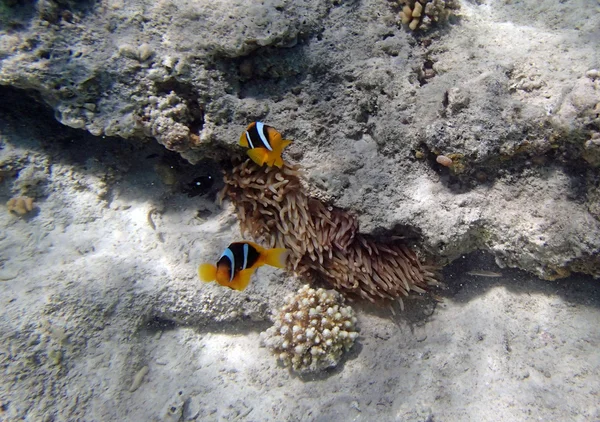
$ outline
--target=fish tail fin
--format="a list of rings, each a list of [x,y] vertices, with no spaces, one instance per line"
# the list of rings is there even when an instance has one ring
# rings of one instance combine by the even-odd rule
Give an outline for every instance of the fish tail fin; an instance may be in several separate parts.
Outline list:
[[[253,161],[260,166],[263,166],[268,157],[268,155],[267,151],[263,148],[254,148],[249,150],[248,149],[247,154],[252,160]]]
[[[205,263],[206,264],[201,264],[198,268],[198,275],[201,280],[205,282],[210,282],[215,280],[216,278],[217,269],[216,266],[211,264]]]
[[[289,252],[286,248],[274,248],[272,249],[268,249],[263,252],[263,262],[267,265],[279,268],[285,268],[286,264],[286,260]]]
[[[238,273],[232,282],[229,287],[235,290],[241,291],[245,289],[249,285],[251,277],[256,269],[254,268],[247,268],[249,269],[242,270]]]

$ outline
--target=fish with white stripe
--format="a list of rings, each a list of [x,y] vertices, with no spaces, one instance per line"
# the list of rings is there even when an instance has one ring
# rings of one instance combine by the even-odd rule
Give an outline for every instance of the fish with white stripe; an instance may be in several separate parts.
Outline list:
[[[274,166],[281,168],[283,165],[282,153],[284,148],[292,142],[291,140],[284,140],[281,135],[276,129],[261,122],[252,122],[246,129],[246,131],[241,135],[239,143],[242,146],[248,148],[247,154],[254,162],[260,166],[266,164],[270,167]]]
[[[268,265],[280,268],[284,268],[288,252],[287,249],[281,248],[266,249],[252,242],[244,241],[233,243],[228,246],[219,258],[216,265],[206,263],[199,266],[198,271],[199,278],[205,282],[215,281],[219,284],[237,290],[244,290],[248,285],[252,275],[261,265]]]

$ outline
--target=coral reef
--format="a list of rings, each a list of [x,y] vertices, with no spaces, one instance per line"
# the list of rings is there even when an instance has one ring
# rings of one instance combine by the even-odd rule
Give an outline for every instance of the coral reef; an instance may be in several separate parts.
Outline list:
[[[282,169],[270,167],[261,168],[248,160],[233,169],[231,173],[225,175],[225,186],[221,197],[229,197],[235,205],[242,231],[266,242],[271,247],[285,247],[289,249],[291,266],[298,273],[324,279],[336,289],[373,301],[384,299],[400,299],[411,291],[424,292],[428,284],[436,284],[431,272],[421,265],[415,253],[398,241],[382,242],[358,233],[358,222],[354,217],[341,209],[325,205],[318,200],[310,197],[305,193],[299,167],[285,163]]]
[[[7,201],[7,208],[9,212],[14,212],[19,215],[24,215],[32,211],[34,207],[33,198],[25,196],[18,197],[12,198]]]
[[[413,31],[418,29],[425,30],[430,29],[432,24],[443,23],[447,21],[452,11],[459,8],[459,4],[454,0],[399,0],[398,2],[402,9],[400,13],[401,22],[409,27]]]
[[[286,303],[278,312],[273,315],[274,325],[261,334],[262,343],[273,351],[284,365],[291,367],[294,371],[302,373],[317,372],[337,365],[345,351],[349,351],[358,335],[354,313],[350,306],[344,306],[344,299],[337,291],[320,288],[316,290],[306,285],[299,290],[295,296],[289,296]]]

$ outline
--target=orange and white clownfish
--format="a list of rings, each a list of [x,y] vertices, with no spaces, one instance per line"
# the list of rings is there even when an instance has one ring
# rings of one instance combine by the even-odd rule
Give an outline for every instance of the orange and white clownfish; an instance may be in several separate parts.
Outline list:
[[[257,164],[262,167],[265,163],[270,167],[275,166],[279,168],[283,167],[283,161],[281,157],[284,148],[292,142],[291,140],[283,140],[281,134],[275,129],[261,122],[253,122],[247,127],[245,132],[241,135],[239,144],[244,147],[250,148],[247,152],[248,156]]]
[[[215,281],[219,284],[237,290],[243,290],[248,286],[251,277],[257,268],[264,265],[268,265],[284,269],[288,251],[283,248],[266,249],[254,243],[246,241],[232,243],[228,246],[218,260],[216,266],[208,263],[203,264],[199,266],[198,271],[199,278],[205,282]]]

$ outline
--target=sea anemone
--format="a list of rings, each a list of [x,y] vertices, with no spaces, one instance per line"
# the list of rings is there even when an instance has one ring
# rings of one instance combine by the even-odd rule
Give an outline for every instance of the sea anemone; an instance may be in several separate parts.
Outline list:
[[[248,159],[225,175],[225,187],[220,195],[230,199],[236,208],[242,232],[263,241],[271,247],[284,247],[290,250],[290,269],[302,275],[325,280],[337,290],[372,301],[400,299],[408,295],[410,291],[424,293],[428,285],[437,284],[430,268],[422,265],[414,252],[405,245],[393,240],[378,240],[358,232],[358,223],[355,217],[342,209],[326,205],[317,199],[308,196],[303,187],[302,173],[299,166],[286,163],[281,169],[270,167],[259,167]]]

